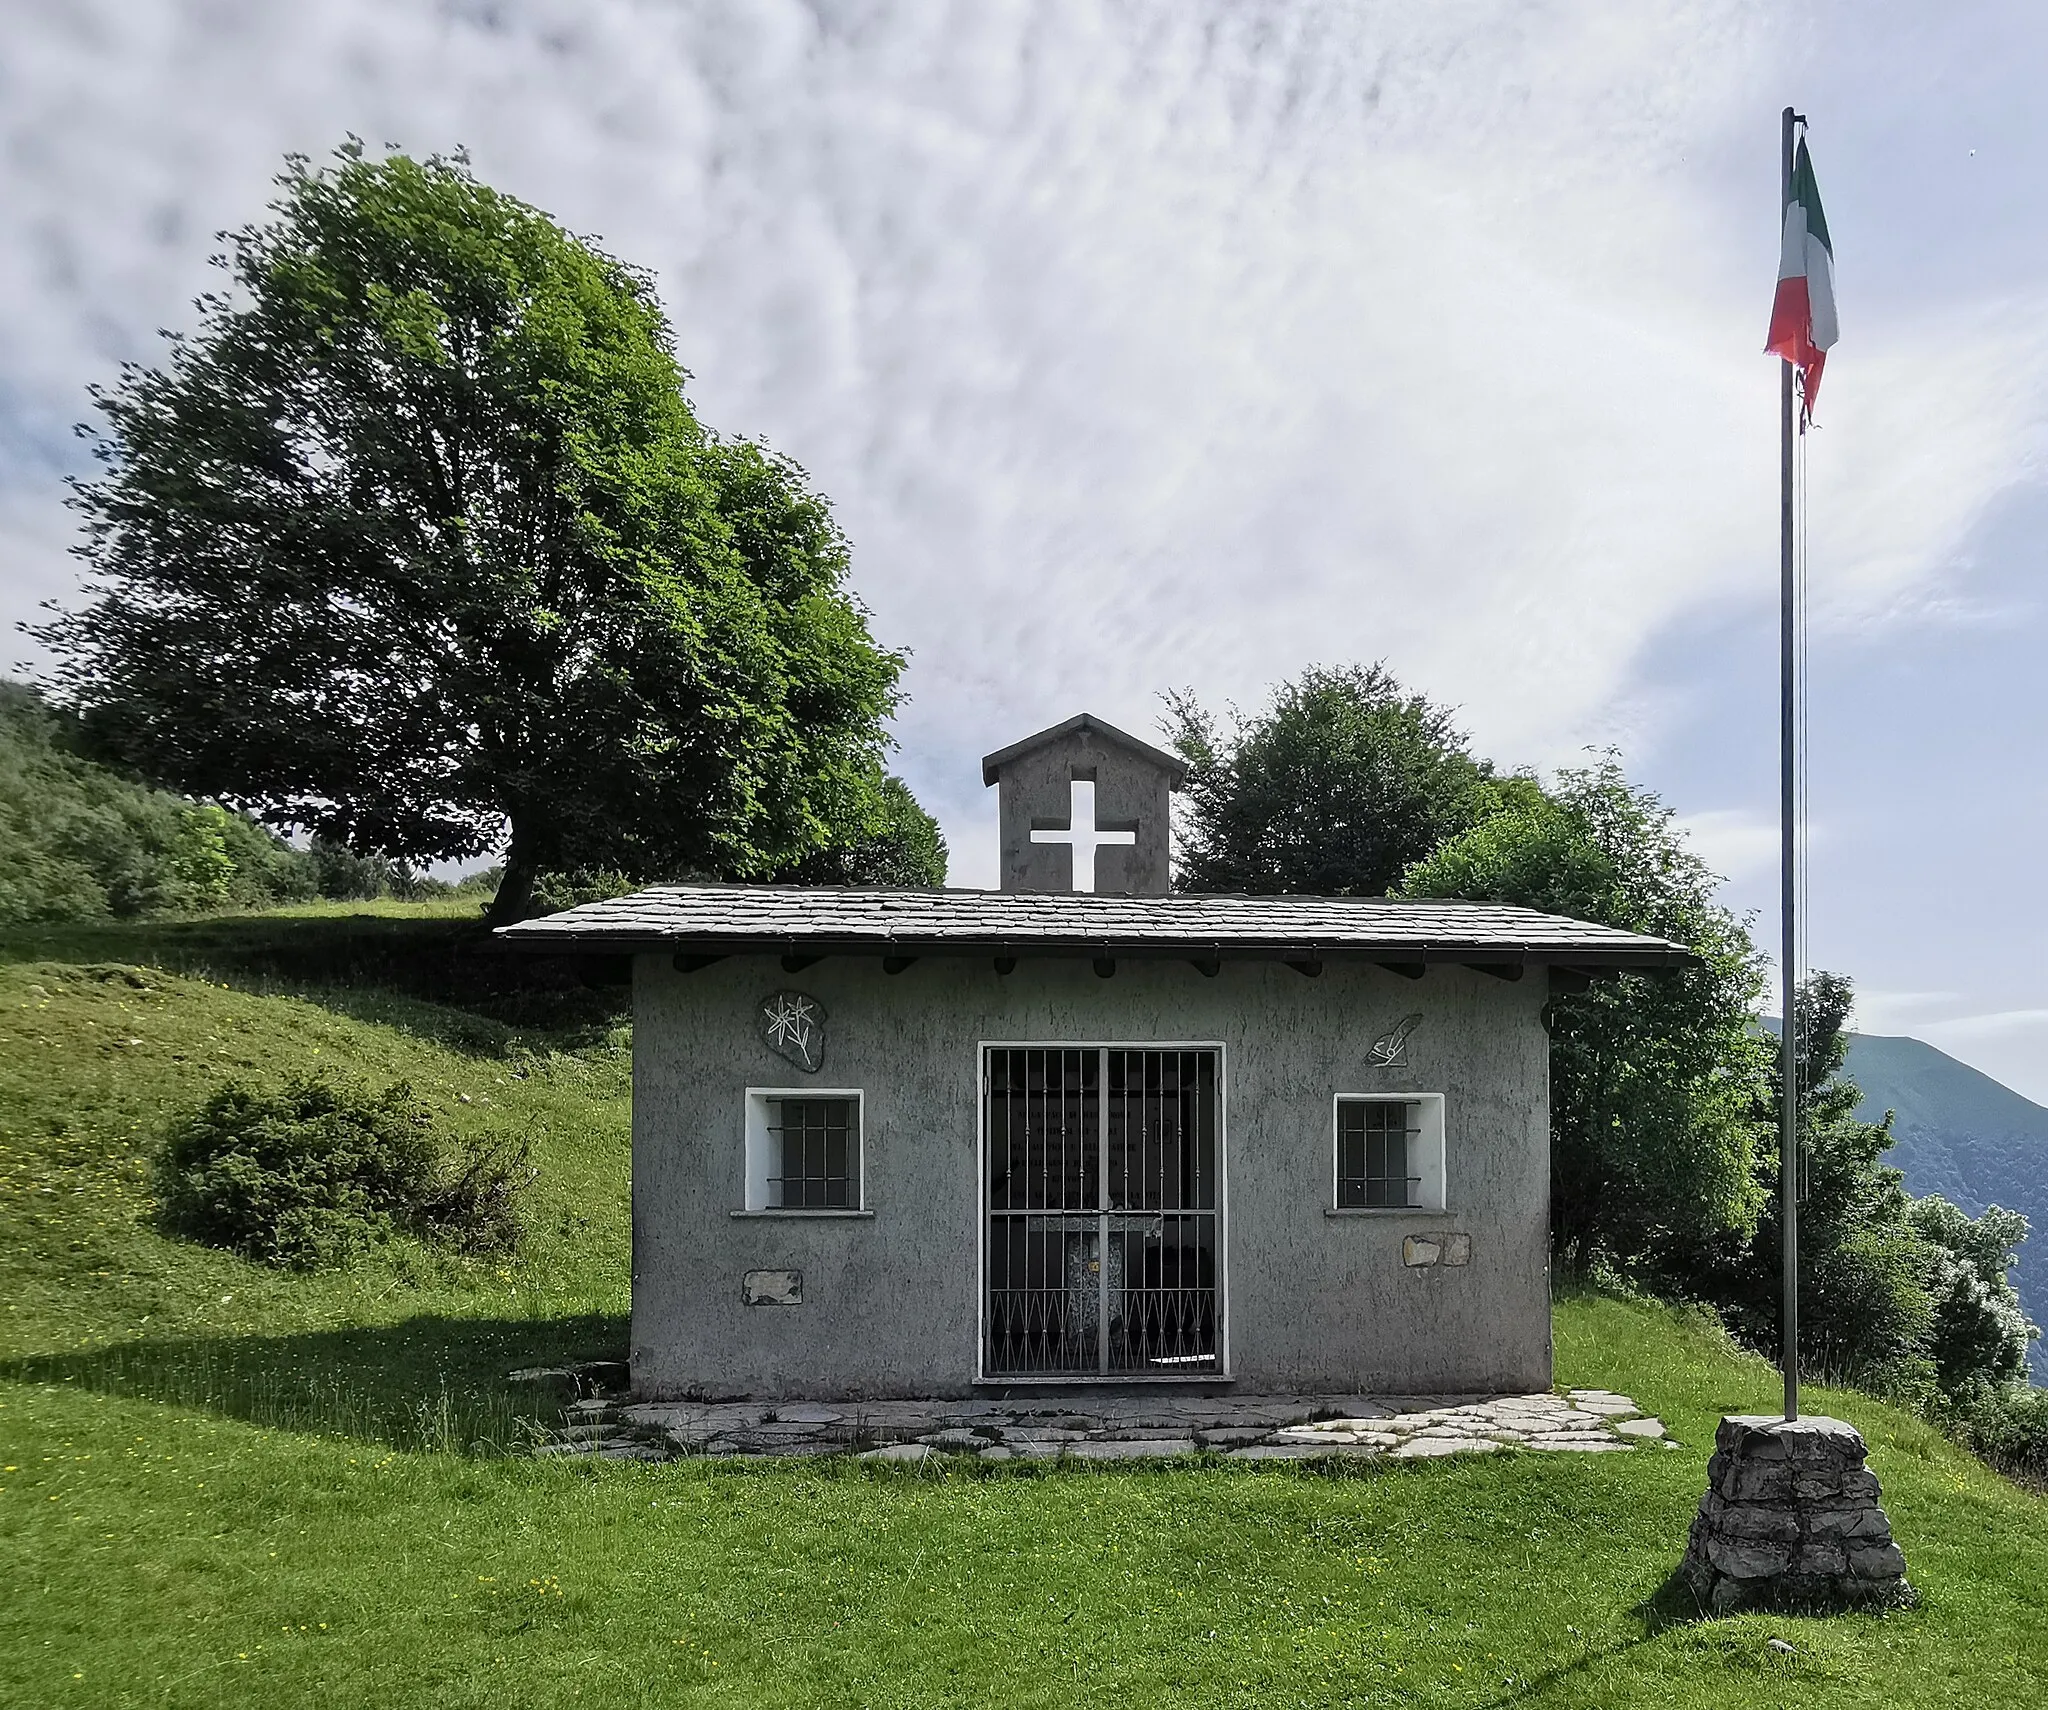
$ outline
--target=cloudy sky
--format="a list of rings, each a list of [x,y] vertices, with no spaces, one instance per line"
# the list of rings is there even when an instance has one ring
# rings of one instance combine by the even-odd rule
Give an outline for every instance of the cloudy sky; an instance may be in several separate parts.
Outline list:
[[[2028,6],[1723,0],[160,0],[0,1],[0,622],[75,593],[61,477],[79,468],[84,389],[189,321],[215,230],[258,216],[283,152],[323,153],[348,133],[422,152],[468,146],[481,174],[657,273],[705,419],[796,456],[837,503],[880,634],[914,651],[900,765],[952,839],[955,883],[993,880],[993,804],[980,788],[977,755],[1083,707],[1150,734],[1164,687],[1249,706],[1308,661],[1380,660],[1460,713],[1482,753],[1547,769],[1608,743],[1685,817],[1737,903],[1773,931],[1776,374],[1759,352],[1775,264],[1777,109],[1804,108],[1837,249],[1843,328],[1811,446],[1812,960],[1856,977],[1866,1030],[1915,1033],[2048,1101],[2048,584],[2041,573],[2048,382],[2048,156],[2035,87],[2048,29]]]

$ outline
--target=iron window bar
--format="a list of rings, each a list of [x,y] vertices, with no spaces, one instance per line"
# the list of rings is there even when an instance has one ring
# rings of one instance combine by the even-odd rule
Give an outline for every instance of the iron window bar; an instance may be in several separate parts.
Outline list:
[[[1336,1205],[1341,1209],[1417,1209],[1421,1176],[1409,1172],[1415,1143],[1420,1139],[1419,1104],[1411,1100],[1372,1098],[1345,1098],[1338,1103]]]
[[[1373,1176],[1339,1176],[1338,1206],[1342,1209],[1421,1209],[1416,1191],[1423,1179],[1418,1176]]]
[[[773,1101],[775,1118],[767,1127],[782,1172],[766,1177],[770,1209],[852,1209],[858,1204],[858,1155],[854,1099],[784,1098]]]

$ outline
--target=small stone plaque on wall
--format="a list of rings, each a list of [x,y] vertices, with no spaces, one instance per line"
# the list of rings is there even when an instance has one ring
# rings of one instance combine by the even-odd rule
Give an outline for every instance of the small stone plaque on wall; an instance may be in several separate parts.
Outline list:
[[[743,1276],[743,1300],[748,1306],[792,1306],[802,1303],[802,1271],[790,1269],[758,1269],[745,1272]]]
[[[1404,1264],[1411,1268],[1441,1266],[1457,1268],[1470,1264],[1471,1238],[1468,1232],[1456,1232],[1430,1236],[1408,1236],[1403,1239],[1402,1254]]]

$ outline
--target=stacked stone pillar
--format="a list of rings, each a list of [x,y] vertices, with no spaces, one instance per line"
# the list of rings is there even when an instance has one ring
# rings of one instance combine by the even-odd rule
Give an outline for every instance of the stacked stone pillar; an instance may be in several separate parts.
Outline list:
[[[1865,1467],[1865,1443],[1852,1425],[1825,1416],[1788,1421],[1771,1416],[1735,1416],[1722,1419],[1709,1467],[1709,1487],[1692,1526],[1682,1573],[1705,1608],[1718,1615],[1746,1608],[1782,1609],[1896,1606],[1912,1601],[1903,1557],[1893,1541],[1877,1478]]]

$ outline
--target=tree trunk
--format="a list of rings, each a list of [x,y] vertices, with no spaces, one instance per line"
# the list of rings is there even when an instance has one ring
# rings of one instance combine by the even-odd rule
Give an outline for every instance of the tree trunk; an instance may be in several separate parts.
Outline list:
[[[521,816],[514,815],[503,875],[495,896],[484,915],[485,924],[492,928],[515,923],[528,917],[532,909],[533,892],[540,873],[540,862],[530,824]]]

